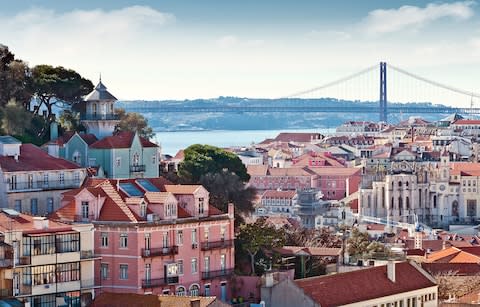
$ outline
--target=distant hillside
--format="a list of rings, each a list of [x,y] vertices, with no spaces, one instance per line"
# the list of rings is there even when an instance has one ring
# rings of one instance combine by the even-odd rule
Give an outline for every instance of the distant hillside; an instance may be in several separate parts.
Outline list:
[[[378,113],[363,114],[355,113],[206,113],[202,114],[188,113],[168,113],[164,114],[154,113],[143,113],[155,131],[205,130],[252,130],[330,128],[336,127],[346,121],[352,120],[359,121],[378,121]],[[255,106],[272,104],[278,106],[309,106],[313,105],[342,106],[347,109],[359,103],[369,106],[378,106],[378,102],[358,102],[330,99],[258,99],[234,97],[221,97],[213,99],[204,99],[177,101],[171,100],[157,101],[165,105],[186,106],[194,106],[198,107],[206,105],[215,106],[242,106],[246,105]],[[408,118],[412,114],[389,114],[389,122],[395,123]],[[419,114],[415,114],[433,122],[449,114]],[[119,101],[118,106],[128,110],[140,101]],[[409,103],[409,107],[437,107],[429,102],[423,103]]]

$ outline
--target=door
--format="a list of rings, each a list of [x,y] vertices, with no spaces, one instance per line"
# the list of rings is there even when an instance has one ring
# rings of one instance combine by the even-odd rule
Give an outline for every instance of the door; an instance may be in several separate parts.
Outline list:
[[[227,293],[226,283],[223,283],[222,281],[221,286],[221,299],[222,301],[226,301]]]

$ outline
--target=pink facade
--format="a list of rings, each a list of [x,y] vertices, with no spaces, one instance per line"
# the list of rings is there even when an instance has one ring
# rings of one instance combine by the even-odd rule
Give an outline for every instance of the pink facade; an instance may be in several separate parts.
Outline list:
[[[194,295],[212,295],[222,299],[228,299],[230,290],[229,280],[234,267],[234,218],[233,205],[229,206],[228,214],[208,205],[209,197],[208,192],[200,185],[165,185],[154,179],[148,180],[159,192],[143,191],[142,186],[152,187],[134,179],[117,181],[109,180],[102,181],[92,180],[81,190],[64,195],[63,207],[55,213],[57,218],[65,220],[75,220],[79,216],[90,218],[95,225],[95,255],[102,257],[95,270],[97,280],[102,284],[102,291],[140,293]],[[140,191],[142,195],[128,195]],[[130,185],[124,189],[126,183]]]

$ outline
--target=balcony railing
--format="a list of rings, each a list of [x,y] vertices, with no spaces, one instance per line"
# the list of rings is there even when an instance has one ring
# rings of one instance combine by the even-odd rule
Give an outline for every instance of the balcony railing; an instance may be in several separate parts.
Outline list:
[[[142,249],[142,257],[149,257],[162,256],[166,256],[178,254],[178,246],[169,246],[171,247],[156,248],[146,249]]]
[[[205,251],[208,250],[218,249],[229,248],[233,247],[234,241],[232,240],[219,240],[221,241],[203,242],[201,244],[201,250]]]
[[[177,284],[179,280],[178,276],[174,276],[172,277],[162,278],[150,279],[146,279],[142,280],[142,288],[153,288],[160,287],[171,284]]]
[[[210,271],[202,272],[202,280],[209,279],[213,279],[219,277],[223,277],[231,275],[233,273],[233,269],[221,269],[223,270]]]
[[[132,173],[141,172],[145,172],[146,166],[144,165],[130,165],[130,172]]]
[[[88,259],[95,258],[95,254],[94,254],[93,250],[85,250],[80,252],[80,258],[83,259]]]
[[[100,281],[96,281],[95,279],[82,279],[81,278],[80,283],[82,289],[91,288],[101,287],[101,285]]]
[[[30,265],[31,263],[31,256],[21,256],[23,257],[19,257],[17,263],[16,261],[16,265]]]
[[[0,288],[0,298],[11,297],[13,293],[12,294],[12,289]]]
[[[109,113],[107,114],[103,114],[96,113],[92,114],[84,114],[81,116],[81,120],[119,120],[119,116],[116,114]]]
[[[63,189],[78,188],[82,182],[79,180],[73,180],[61,180],[63,181],[58,180],[52,181],[53,180],[46,181],[42,181],[18,182],[8,182],[7,184],[10,191],[18,191],[41,190],[52,190]]]
[[[82,215],[75,215],[74,218],[74,222],[84,223],[88,223],[94,219],[94,215],[90,215],[86,216]]]

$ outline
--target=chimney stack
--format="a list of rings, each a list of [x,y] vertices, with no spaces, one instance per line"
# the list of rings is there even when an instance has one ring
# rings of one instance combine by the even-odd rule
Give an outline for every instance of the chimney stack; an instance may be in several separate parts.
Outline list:
[[[387,267],[387,276],[389,280],[395,283],[395,262],[392,260],[388,260]]]

